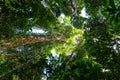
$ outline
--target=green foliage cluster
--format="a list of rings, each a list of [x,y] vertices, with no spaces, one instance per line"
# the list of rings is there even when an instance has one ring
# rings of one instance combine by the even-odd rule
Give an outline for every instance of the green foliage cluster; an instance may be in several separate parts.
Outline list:
[[[11,37],[16,35],[16,29],[23,30],[23,32],[27,32],[29,30],[34,26],[39,26],[48,30],[48,35],[52,35],[56,34],[62,35],[62,39],[58,41],[54,40],[41,42],[36,43],[27,45],[22,45],[10,48],[0,48],[0,80],[119,80],[120,78],[119,73],[120,75],[120,64],[119,66],[120,60],[120,22],[119,24],[120,18],[120,0],[64,0],[1,0],[0,3],[0,39],[7,37],[11,38]],[[86,7],[88,11],[86,11],[89,16],[90,17],[86,18],[79,16],[83,7]]]

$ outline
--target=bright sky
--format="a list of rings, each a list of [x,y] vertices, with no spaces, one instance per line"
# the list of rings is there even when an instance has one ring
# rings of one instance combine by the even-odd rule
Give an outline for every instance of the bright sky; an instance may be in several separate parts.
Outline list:
[[[27,32],[29,33],[39,34],[37,35],[41,34],[46,34],[48,32],[44,30],[39,27],[34,26],[35,27],[31,27],[33,28]]]
[[[85,18],[89,18],[89,16],[86,12],[86,7],[83,7],[82,11],[81,9],[81,16]]]

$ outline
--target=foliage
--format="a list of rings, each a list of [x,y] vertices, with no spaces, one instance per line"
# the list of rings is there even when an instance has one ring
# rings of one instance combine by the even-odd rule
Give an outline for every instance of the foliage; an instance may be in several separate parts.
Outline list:
[[[87,80],[119,80],[120,78],[119,73],[120,75],[120,64],[119,66],[120,58],[120,22],[119,24],[120,18],[120,0],[0,0],[0,80],[47,80]],[[44,29],[48,31],[45,35],[27,35],[27,31],[32,30],[32,26],[37,26]],[[89,17],[84,18],[81,14],[84,7],[86,13]],[[22,35],[19,33],[17,33],[17,30],[22,30]]]

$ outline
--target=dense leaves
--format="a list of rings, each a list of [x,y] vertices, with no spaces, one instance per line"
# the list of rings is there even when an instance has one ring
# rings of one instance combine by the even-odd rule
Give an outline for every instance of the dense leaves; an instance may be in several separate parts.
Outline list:
[[[0,80],[119,80],[120,78],[119,73],[120,75],[120,22],[119,24],[120,18],[120,0],[0,0]],[[30,31],[33,31],[33,27],[38,27],[45,31],[45,34],[29,34]]]

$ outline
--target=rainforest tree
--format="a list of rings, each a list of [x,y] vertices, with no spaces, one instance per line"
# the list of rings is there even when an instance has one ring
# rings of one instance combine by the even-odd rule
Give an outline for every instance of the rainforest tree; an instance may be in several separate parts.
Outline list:
[[[120,22],[119,24],[120,18],[120,0],[0,0],[0,80],[58,80],[119,80],[120,78],[119,73],[120,75]],[[26,34],[35,26],[36,26],[42,29],[46,30],[46,34],[42,35],[32,34]]]

